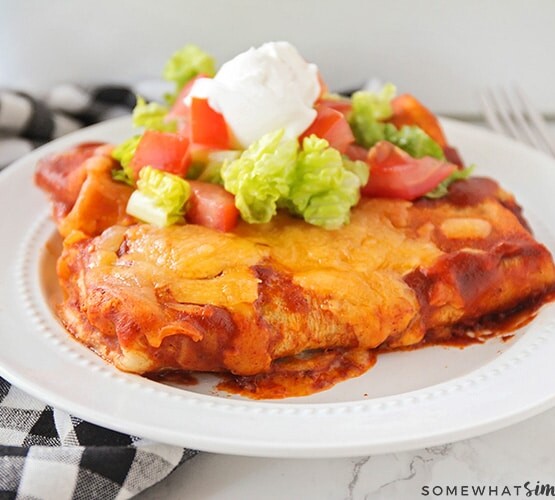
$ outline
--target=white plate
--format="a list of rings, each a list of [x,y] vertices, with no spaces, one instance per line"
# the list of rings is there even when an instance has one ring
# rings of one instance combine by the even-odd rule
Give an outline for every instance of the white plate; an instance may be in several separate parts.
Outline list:
[[[522,420],[555,404],[555,304],[549,305],[509,343],[495,338],[486,344],[461,349],[440,347],[380,356],[377,365],[363,376],[341,383],[326,392],[307,397],[265,402],[252,401],[212,392],[213,378],[205,377],[199,385],[182,390],[118,371],[72,339],[58,323],[46,299],[55,280],[52,274],[53,260],[44,246],[55,230],[48,218],[49,208],[43,194],[32,183],[35,161],[46,153],[61,150],[79,142],[94,140],[119,141],[130,135],[129,119],[118,119],[85,129],[56,141],[27,156],[0,175],[0,211],[2,224],[0,254],[0,375],[36,397],[94,423],[163,442],[216,452],[260,456],[303,457],[353,456],[425,447],[474,436]],[[553,219],[555,212],[555,162],[544,155],[485,131],[460,123],[445,121],[447,134],[460,149],[466,161],[478,163],[477,174],[489,175],[501,181],[504,187],[515,192],[539,240],[555,250]]]

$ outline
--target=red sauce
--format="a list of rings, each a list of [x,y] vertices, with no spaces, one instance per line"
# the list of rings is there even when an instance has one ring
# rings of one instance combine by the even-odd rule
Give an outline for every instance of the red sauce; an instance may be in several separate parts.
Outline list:
[[[522,241],[518,241],[502,243],[488,252],[457,252],[443,256],[430,268],[425,270],[417,269],[406,276],[405,281],[415,292],[420,304],[424,324],[433,328],[436,314],[441,314],[441,309],[445,303],[445,293],[449,298],[449,303],[457,305],[464,313],[463,319],[472,320],[472,325],[488,311],[494,309],[498,302],[496,294],[501,295],[507,289],[512,290],[516,307],[528,308],[529,303],[543,300],[548,290],[528,299],[523,303],[519,294],[521,290],[520,283],[526,283],[527,273],[537,273],[541,268],[542,258],[548,259],[549,255],[544,247],[532,241]],[[512,259],[523,257],[522,264],[511,271],[505,269],[510,266]],[[523,288],[523,295],[528,297],[528,292]]]
[[[379,353],[399,351],[410,351],[431,346],[440,346],[464,348],[470,345],[481,344],[494,337],[501,337],[502,341],[507,342],[515,336],[511,333],[529,324],[536,316],[540,308],[545,304],[555,300],[555,289],[546,294],[531,298],[511,310],[499,313],[491,314],[474,321],[468,320],[448,328],[428,331],[420,343],[402,348],[393,348],[381,347],[377,349]]]
[[[344,380],[362,375],[376,363],[376,354],[372,351],[351,349],[347,350],[313,351],[300,356],[286,358],[274,361],[269,372],[248,377],[242,376],[222,375],[223,380],[216,389],[256,399],[276,399],[280,398],[304,396],[325,390]]]
[[[287,310],[298,313],[307,313],[311,310],[306,297],[303,291],[299,286],[293,284],[291,277],[284,274],[276,272],[276,270],[270,266],[254,265],[252,269],[262,285],[259,291],[260,296],[256,303],[257,307],[261,308],[268,303],[272,303],[275,298],[275,290],[281,290],[286,292],[280,298],[284,300]]]
[[[182,386],[193,386],[198,384],[198,380],[188,372],[180,371],[166,370],[161,372],[149,373],[144,374],[144,377],[154,381],[169,384],[174,384]]]
[[[472,177],[462,182],[455,182],[450,187],[448,195],[442,198],[435,200],[424,198],[419,199],[415,204],[424,205],[430,205],[447,203],[459,206],[466,207],[479,204],[490,198],[494,198],[499,191],[499,187],[498,183],[491,179],[483,177]]]
[[[372,350],[355,349],[317,350],[304,353],[300,355],[274,360],[268,372],[250,376],[238,376],[230,374],[218,374],[222,380],[217,386],[218,390],[254,399],[276,399],[305,396],[329,389],[338,383],[363,374],[375,365],[378,355],[398,351],[410,351],[432,346],[448,346],[462,349],[470,345],[480,344],[491,338],[500,336],[505,343],[515,336],[507,334],[521,328],[533,320],[542,304],[555,300],[555,289],[546,294],[534,297],[520,304],[512,310],[485,316],[477,320],[467,320],[449,328],[437,329],[428,331],[423,341],[417,344],[401,348],[382,347]],[[145,374],[150,380],[187,387],[198,384],[198,380],[188,372],[172,370],[162,372]]]
[[[35,177],[36,184],[50,195],[54,204],[54,217],[61,219],[68,213],[75,202],[86,176],[84,162],[95,154],[95,150],[105,143],[91,142],[80,144],[62,153],[53,154],[39,160]]]

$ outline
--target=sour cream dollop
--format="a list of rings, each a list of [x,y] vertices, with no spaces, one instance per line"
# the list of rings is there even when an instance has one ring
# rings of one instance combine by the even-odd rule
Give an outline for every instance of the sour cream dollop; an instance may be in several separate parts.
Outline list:
[[[265,134],[280,129],[285,129],[285,138],[295,138],[302,134],[315,119],[316,113],[313,106],[320,93],[320,86],[317,66],[306,62],[294,46],[285,41],[265,43],[258,48],[252,48],[240,54],[223,65],[213,79],[203,78],[196,81],[186,101],[192,97],[207,98],[210,107],[222,114],[233,134],[242,147],[246,148]]]

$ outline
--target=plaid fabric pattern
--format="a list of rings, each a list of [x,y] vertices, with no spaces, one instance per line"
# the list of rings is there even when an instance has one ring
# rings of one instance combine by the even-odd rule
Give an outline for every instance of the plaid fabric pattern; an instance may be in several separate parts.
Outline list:
[[[195,455],[196,451],[156,443],[99,427],[44,404],[19,390],[0,377],[0,500],[63,500],[68,499],[105,500],[130,498],[165,478],[177,467]],[[74,85],[62,85],[54,89],[42,100],[24,93],[0,90],[0,170],[37,146],[87,125],[110,118],[129,113],[135,104],[135,91],[150,100],[162,94],[163,89],[158,82],[145,82],[137,88],[106,86],[87,89]]]
[[[0,499],[46,499],[59,500],[70,499],[105,500],[130,498],[165,478],[178,466],[194,456],[197,452],[178,447],[160,444],[106,429],[87,422],[44,404],[21,391],[0,377]]]
[[[148,100],[157,100],[167,88],[166,82],[154,80],[139,83],[135,87],[113,86],[100,86],[88,89],[72,84],[64,84],[57,86],[42,99],[20,92],[0,89],[0,170],[38,146],[87,125],[130,113],[136,102],[136,94],[142,95]]]

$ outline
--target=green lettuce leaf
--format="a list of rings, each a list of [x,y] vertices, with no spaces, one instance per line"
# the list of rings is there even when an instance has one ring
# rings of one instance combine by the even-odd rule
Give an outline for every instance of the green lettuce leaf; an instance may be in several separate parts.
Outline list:
[[[174,94],[166,96],[170,104],[172,104],[183,86],[196,76],[202,74],[210,77],[215,75],[216,71],[216,64],[214,59],[196,45],[189,44],[174,53],[168,61],[164,69],[163,74],[164,79],[175,83],[176,87]]]
[[[399,147],[415,158],[429,156],[440,159],[444,158],[443,149],[418,126],[404,126],[399,130],[392,124],[382,122],[392,116],[393,112],[391,104],[391,100],[395,97],[396,89],[392,84],[387,84],[378,92],[361,91],[353,93],[352,102],[352,111],[349,121],[357,143],[365,147],[369,148],[381,140],[386,140]]]
[[[221,174],[221,170],[224,164],[236,160],[241,155],[241,151],[231,150],[223,150],[221,151],[216,151],[209,153],[206,164],[202,166],[202,169],[196,178],[197,180],[222,185],[223,181]]]
[[[368,181],[368,167],[359,162],[348,162],[348,167],[338,151],[330,147],[327,141],[312,135],[303,140],[303,148],[299,154],[292,184],[285,204],[294,213],[300,215],[309,223],[329,229],[336,229],[349,222],[350,218],[350,209],[360,200],[360,187]]]
[[[112,153],[112,157],[121,164],[121,169],[114,169],[112,172],[112,177],[114,180],[126,183],[132,186],[134,185],[134,173],[129,166],[135,153],[138,144],[141,138],[141,135],[135,135],[122,143],[115,148]]]
[[[147,103],[141,96],[137,96],[137,102],[132,113],[132,122],[134,127],[156,130],[164,132],[176,132],[177,128],[177,122],[174,120],[166,120],[166,116],[169,110],[168,107],[155,102]]]
[[[165,227],[183,221],[184,207],[191,194],[191,189],[189,183],[183,179],[175,175],[155,169],[150,166],[146,166],[141,169],[137,183],[137,189],[132,193],[127,206],[127,213],[145,222],[161,227]]]
[[[276,212],[278,200],[288,196],[297,158],[298,143],[296,139],[284,139],[284,129],[279,130],[265,135],[246,149],[238,159],[224,163],[221,169],[221,176],[225,189],[235,195],[235,203],[243,219],[250,223],[262,223],[270,221]]]
[[[395,96],[397,90],[393,84],[387,83],[379,92],[359,91],[354,93],[352,97],[352,112],[349,119],[350,124],[357,143],[368,148],[372,146],[377,142],[385,138],[386,129],[390,127],[396,128],[392,125],[381,123],[381,122],[391,117],[393,113],[391,101]]]
[[[366,162],[359,160],[354,161],[346,156],[342,156],[344,168],[356,175],[359,179],[361,186],[365,186],[368,182],[370,174],[369,166]]]
[[[284,130],[267,134],[243,152],[239,158],[231,161],[225,161],[220,171],[225,189],[235,195],[235,202],[244,220],[250,223],[259,223],[268,222],[276,214],[277,208],[286,208],[294,214],[303,217],[307,222],[329,229],[336,229],[349,221],[351,207],[358,202],[360,195],[360,187],[368,181],[368,166],[363,162],[354,162],[343,158],[338,151],[330,147],[328,142],[313,135],[303,140],[303,149],[299,151],[297,139],[283,139]]]
[[[444,159],[444,152],[440,145],[436,142],[418,126],[403,126],[399,131],[392,126],[386,130],[384,139],[389,141],[405,151],[414,158],[421,158],[425,156],[429,156],[439,159]]]
[[[448,187],[454,182],[460,180],[464,180],[470,177],[474,170],[476,166],[472,165],[463,169],[458,169],[453,172],[450,176],[445,179],[437,186],[431,191],[426,194],[425,197],[432,199],[440,198],[448,194]]]

